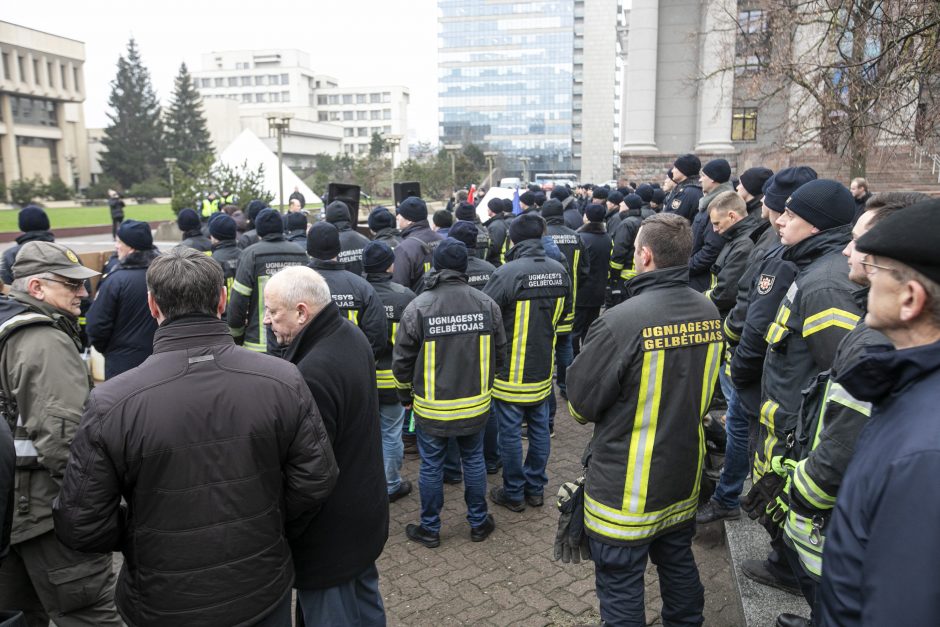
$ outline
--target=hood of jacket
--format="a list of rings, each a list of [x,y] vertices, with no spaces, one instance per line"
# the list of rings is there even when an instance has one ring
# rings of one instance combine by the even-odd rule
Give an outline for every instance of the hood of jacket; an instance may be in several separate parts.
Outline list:
[[[424,284],[426,290],[431,290],[446,284],[456,284],[460,283],[465,284],[469,282],[466,274],[452,269],[439,270],[441,271],[433,270],[425,275]]]
[[[689,272],[687,266],[677,266],[675,267],[665,268],[639,274],[626,284],[626,289],[630,298],[646,291],[683,286],[688,287],[689,283]]]
[[[851,225],[846,225],[822,231],[788,248],[784,251],[782,258],[787,261],[791,261],[802,267],[809,264],[816,259],[824,255],[837,251],[841,251],[851,239]]]
[[[846,390],[856,398],[864,401],[875,402],[889,396],[903,393],[910,385],[940,369],[940,341],[927,345],[898,350],[888,346],[870,346],[861,360],[841,374],[840,382]]]

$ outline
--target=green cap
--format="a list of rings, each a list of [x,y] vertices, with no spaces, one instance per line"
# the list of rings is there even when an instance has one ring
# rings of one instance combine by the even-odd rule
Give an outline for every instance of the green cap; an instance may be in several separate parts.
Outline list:
[[[38,275],[47,272],[56,274],[71,279],[82,280],[100,275],[100,272],[92,270],[82,265],[78,256],[71,250],[63,245],[51,242],[32,241],[23,245],[17,253],[12,269],[14,279]]]

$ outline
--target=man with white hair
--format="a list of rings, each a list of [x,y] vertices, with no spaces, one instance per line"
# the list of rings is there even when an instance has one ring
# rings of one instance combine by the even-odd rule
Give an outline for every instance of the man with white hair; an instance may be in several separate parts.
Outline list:
[[[310,267],[290,266],[273,275],[264,288],[264,324],[270,327],[287,360],[298,366],[320,410],[341,473],[335,488],[317,517],[291,541],[296,577],[298,616],[308,625],[329,624],[384,624],[384,608],[378,586],[378,574],[375,563],[384,548],[388,529],[388,503],[382,448],[375,366],[371,344],[355,325],[341,314],[323,277]]]

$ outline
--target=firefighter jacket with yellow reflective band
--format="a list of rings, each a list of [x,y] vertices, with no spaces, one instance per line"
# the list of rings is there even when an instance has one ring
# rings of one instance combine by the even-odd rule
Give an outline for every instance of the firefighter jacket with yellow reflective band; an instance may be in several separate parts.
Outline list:
[[[494,376],[505,360],[506,336],[502,327],[500,309],[490,297],[468,285],[464,274],[453,270],[429,272],[424,291],[407,306],[400,322],[394,345],[392,369],[400,400],[405,404],[413,403],[414,413],[419,429],[435,436],[446,437],[475,434],[484,428],[489,414]]]
[[[857,286],[848,280],[848,264],[841,252],[851,237],[848,225],[821,232],[787,248],[781,259],[797,264],[799,272],[785,294],[775,317],[764,334],[768,345],[762,376],[757,449],[754,462],[755,482],[768,470],[773,456],[783,455],[792,444],[803,391],[818,374],[831,368],[837,347],[844,336],[856,326],[860,318],[860,311],[852,296]]]
[[[739,282],[747,270],[747,262],[754,245],[749,235],[759,224],[759,218],[748,215],[737,222],[721,235],[725,240],[725,244],[711,268],[711,287],[704,293],[718,308],[723,320],[735,305],[737,301]]]
[[[634,263],[635,239],[641,224],[644,219],[654,214],[652,210],[644,208],[626,210],[620,213],[620,220],[615,232],[610,233],[612,241],[612,246],[609,265],[609,285],[615,294],[619,292],[621,301],[624,295],[623,289],[625,283],[637,275]]]
[[[868,347],[879,346],[890,350],[890,342],[883,334],[870,328],[862,321],[844,337],[837,349],[831,370],[821,373],[804,392],[791,458],[797,460],[789,486],[789,511],[784,529],[788,541],[798,553],[802,565],[809,575],[817,580],[821,577],[821,561],[827,524],[846,470],[854,452],[856,442],[870,415],[871,403],[856,399],[838,383],[840,376],[858,363],[865,355]],[[854,294],[856,302],[864,313],[868,290],[864,288]]]
[[[265,235],[260,241],[243,250],[232,286],[227,313],[227,322],[236,341],[243,343],[244,347],[257,352],[267,352],[269,338],[263,323],[264,311],[264,287],[268,279],[284,267],[307,264],[309,257],[294,244],[286,240],[282,233]]]
[[[495,271],[495,267],[486,260],[469,255],[466,273],[468,278],[468,284],[472,287],[482,291],[488,283],[492,275]]]
[[[500,213],[492,217],[483,224],[490,234],[490,245],[486,259],[490,263],[496,268],[505,263],[505,256],[509,249],[511,243],[508,236],[508,227],[513,217],[504,213]]]
[[[14,513],[11,542],[17,544],[53,530],[52,504],[57,495],[68,458],[70,444],[78,427],[91,385],[87,367],[81,356],[78,327],[75,318],[15,290],[10,297],[0,296],[0,388],[4,397],[4,418],[15,425],[14,438],[17,454],[17,467],[14,497]]]
[[[392,355],[395,338],[404,311],[407,306],[417,296],[410,290],[392,281],[392,273],[384,272],[378,273],[366,273],[365,278],[374,289],[376,294],[384,309],[386,322],[388,345],[376,357],[376,367],[378,394],[380,404],[387,405],[398,404],[399,400],[392,371]]]
[[[369,342],[377,359],[388,347],[388,337],[386,315],[381,301],[372,285],[362,277],[345,269],[345,264],[336,260],[332,261],[313,259],[308,265],[321,275],[329,287],[333,302],[338,306],[342,315],[354,323],[362,330]]]
[[[547,233],[564,256],[565,260],[565,267],[571,282],[571,307],[565,311],[562,321],[557,330],[557,334],[566,334],[572,331],[574,316],[574,306],[580,285],[589,279],[589,259],[585,252],[584,245],[579,234],[565,225],[563,216],[546,217]]]
[[[629,300],[608,311],[591,326],[579,355],[567,370],[568,401],[572,416],[581,423],[595,423],[585,482],[584,523],[589,536],[613,546],[642,543],[678,527],[693,523],[698,499],[705,444],[701,421],[711,401],[722,357],[723,338],[717,308],[702,295],[688,287],[688,268],[682,266],[641,273],[628,284]]]
[[[565,312],[569,310],[571,299],[570,280],[563,264],[547,257],[541,240],[524,240],[510,249],[506,256],[506,263],[495,271],[484,291],[494,300],[500,309],[509,347],[506,363],[496,373],[493,395],[497,400],[520,405],[533,405],[543,402],[551,393],[556,331]]]

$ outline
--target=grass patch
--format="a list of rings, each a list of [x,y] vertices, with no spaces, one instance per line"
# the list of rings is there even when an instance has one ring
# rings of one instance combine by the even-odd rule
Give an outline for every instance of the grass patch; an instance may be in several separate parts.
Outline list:
[[[49,216],[52,232],[57,229],[88,226],[111,225],[109,206],[105,206],[83,207],[47,208],[46,212]],[[169,204],[147,204],[143,205],[129,205],[124,208],[125,218],[144,221],[175,220],[175,216],[172,211]],[[14,210],[0,211],[0,232],[19,232],[18,223],[18,211]]]

